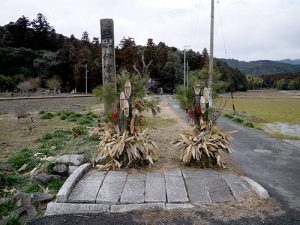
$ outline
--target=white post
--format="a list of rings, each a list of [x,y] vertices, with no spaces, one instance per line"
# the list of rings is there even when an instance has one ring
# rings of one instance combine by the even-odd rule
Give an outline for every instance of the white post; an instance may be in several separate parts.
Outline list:
[[[214,36],[214,0],[211,0],[211,16],[210,33],[210,46],[209,63],[209,71],[208,84],[208,88],[210,93],[212,92],[212,88],[213,74],[213,54]]]
[[[187,59],[187,65],[186,72],[187,70],[186,74],[186,78],[187,88],[189,87],[189,64]]]
[[[85,65],[85,82],[86,80],[85,85],[85,92],[87,96],[87,62]]]
[[[186,52],[184,47],[184,69],[183,67],[184,75],[184,87],[186,87]]]

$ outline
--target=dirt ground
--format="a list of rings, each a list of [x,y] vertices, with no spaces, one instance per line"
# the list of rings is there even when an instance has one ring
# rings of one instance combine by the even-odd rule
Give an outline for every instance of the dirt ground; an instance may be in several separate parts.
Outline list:
[[[151,140],[155,141],[160,150],[159,157],[157,161],[152,165],[148,167],[138,169],[140,171],[142,170],[156,172],[163,172],[170,169],[179,168],[186,168],[184,163],[179,161],[179,151],[172,149],[172,145],[171,142],[177,139],[182,132],[182,131],[187,130],[193,129],[193,125],[185,121],[180,117],[176,113],[168,104],[167,102],[163,101],[160,104],[161,111],[157,116],[163,119],[174,119],[174,123],[166,125],[162,124],[156,127],[149,129],[149,135]],[[218,171],[233,173],[241,175],[245,175],[245,173],[235,166],[230,159],[230,155],[221,155],[225,163],[225,168],[214,168]],[[128,171],[133,172],[138,171],[136,169],[132,168]],[[149,117],[153,116],[149,113],[146,113],[145,116]],[[190,167],[190,169],[199,169],[194,167]]]
[[[34,146],[41,135],[46,132],[52,131],[56,129],[67,129],[70,127],[70,123],[59,119],[58,117],[55,117],[50,120],[44,120],[40,119],[38,112],[42,110],[56,111],[69,110],[71,105],[76,108],[71,108],[79,112],[83,110],[90,110],[98,113],[101,107],[98,103],[95,98],[74,98],[70,99],[61,98],[57,99],[40,99],[17,101],[7,101],[5,104],[8,110],[11,111],[20,104],[27,106],[28,112],[31,115],[26,118],[21,119],[19,123],[13,111],[0,115],[0,161],[6,161],[11,154],[25,147]],[[157,117],[161,118],[162,123],[149,128],[148,134],[153,141],[155,141],[160,150],[158,160],[151,166],[143,168],[132,168],[128,170],[131,172],[144,170],[147,171],[151,171],[162,172],[169,169],[176,168],[182,168],[186,165],[179,161],[179,152],[173,149],[171,142],[174,141],[183,130],[192,129],[193,125],[188,123],[180,118],[168,104],[169,103],[163,101],[159,104],[161,110]],[[224,157],[226,164],[226,168],[221,168],[217,170],[228,172],[232,172],[240,174],[245,174],[233,165],[230,159],[230,156],[224,155]],[[164,119],[172,119],[173,122],[164,124]],[[144,117],[152,117],[152,113],[145,113]],[[31,117],[33,118],[33,122],[31,121]]]

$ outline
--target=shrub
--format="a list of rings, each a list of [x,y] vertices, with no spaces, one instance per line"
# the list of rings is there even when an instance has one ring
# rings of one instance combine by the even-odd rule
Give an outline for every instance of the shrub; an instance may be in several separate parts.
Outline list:
[[[43,189],[39,182],[35,181],[33,182],[29,182],[25,185],[23,186],[21,190],[24,192],[28,193],[37,192],[42,192],[43,190]]]
[[[26,182],[26,177],[23,175],[10,174],[2,173],[1,171],[0,176],[0,189],[9,188],[15,185],[21,185]]]
[[[52,194],[56,194],[60,189],[64,183],[65,181],[65,179],[62,179],[58,180],[50,180],[47,185],[47,186]]]
[[[40,161],[37,157],[35,157],[32,151],[26,148],[25,148],[20,151],[14,154],[10,157],[8,161],[9,165],[16,169],[18,169],[25,164],[27,164],[27,166],[26,170],[30,170],[34,168]]]
[[[87,132],[85,128],[81,126],[75,126],[71,127],[71,132],[74,138],[75,138],[81,135],[87,134]]]
[[[52,119],[55,115],[53,113],[49,112],[44,112],[43,115],[42,113],[40,118],[43,119]]]
[[[43,143],[44,144],[40,147],[43,149],[54,147],[58,149],[60,149],[66,145],[66,141],[67,143],[71,138],[71,132],[68,130],[55,130],[55,131],[43,134],[40,138],[39,141]]]
[[[86,115],[96,119],[98,118],[98,115],[93,112],[88,112]]]
[[[223,115],[225,116],[224,117],[228,118],[229,119],[233,119],[234,117],[234,115],[232,114],[227,113]]]
[[[9,216],[5,217],[4,218],[2,224],[5,225],[24,225],[25,223],[19,216],[14,213],[11,213]]]
[[[249,121],[246,121],[242,124],[245,126],[249,127],[254,128],[254,124],[253,123]]]
[[[79,119],[78,120],[77,122],[81,125],[90,126],[93,124],[94,120],[94,119],[88,116],[85,116]]]
[[[72,122],[76,122],[78,119],[79,118],[82,116],[80,113],[71,112],[66,119],[67,121]]]
[[[233,117],[235,118],[232,118],[233,121],[239,123],[244,123],[244,120],[241,118],[237,116]]]
[[[8,215],[17,208],[15,202],[11,199],[9,199],[1,203],[0,204],[0,217],[6,216]]]

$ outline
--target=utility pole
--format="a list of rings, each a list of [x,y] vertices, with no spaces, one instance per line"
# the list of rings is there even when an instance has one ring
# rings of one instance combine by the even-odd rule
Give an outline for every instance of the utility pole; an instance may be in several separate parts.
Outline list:
[[[85,82],[86,80],[85,85],[85,93],[87,96],[87,62],[85,65]]]
[[[184,45],[184,87],[187,87],[187,81],[188,83],[187,78],[187,65],[186,60],[187,62],[186,57],[186,48],[190,47],[190,45],[186,45],[185,47]]]
[[[214,34],[214,0],[211,0],[211,16],[210,33],[210,46],[209,63],[209,71],[208,84],[208,88],[210,92],[212,91],[212,87],[213,73],[213,56]]]
[[[189,86],[189,64],[187,59],[187,64],[186,68],[187,66],[186,71],[186,77],[187,89]]]
[[[184,87],[186,87],[186,56],[185,47],[184,49],[184,66],[183,71],[184,69],[183,73],[184,71]]]

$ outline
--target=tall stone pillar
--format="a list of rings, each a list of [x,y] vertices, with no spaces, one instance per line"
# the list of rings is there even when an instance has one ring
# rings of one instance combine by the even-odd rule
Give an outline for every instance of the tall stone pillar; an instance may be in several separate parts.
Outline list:
[[[115,58],[114,37],[114,24],[112,19],[101,19],[100,22],[101,34],[102,54],[102,68],[103,86],[110,84],[108,83],[113,83],[116,89],[116,73]]]
[[[112,85],[113,85],[114,88],[116,92],[117,89],[116,82],[116,73],[115,58],[114,37],[114,24],[112,19],[101,19],[100,22],[101,35],[102,55],[102,73],[103,85],[104,91],[107,86]],[[104,118],[108,120],[109,114],[113,108],[113,103],[108,101],[109,98],[106,96],[104,98]],[[109,95],[108,94],[108,93],[104,93],[104,95]]]

